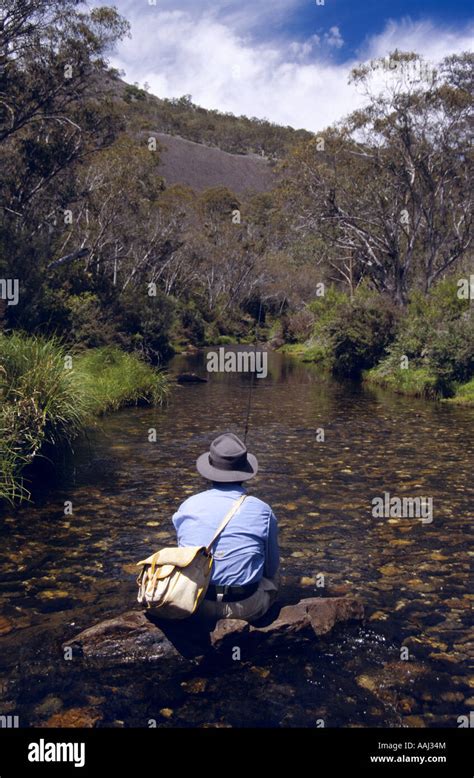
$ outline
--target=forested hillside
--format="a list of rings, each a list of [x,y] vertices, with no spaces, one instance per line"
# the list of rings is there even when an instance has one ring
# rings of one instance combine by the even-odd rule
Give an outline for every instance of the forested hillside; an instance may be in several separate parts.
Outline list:
[[[109,70],[102,77],[102,88],[104,92],[114,95],[116,99],[127,103],[131,110],[127,113],[129,120],[129,128],[132,133],[134,128],[146,128],[171,135],[178,135],[189,140],[208,146],[213,146],[234,154],[253,154],[263,155],[270,159],[278,159],[285,155],[296,143],[309,139],[312,134],[306,130],[280,126],[267,120],[254,117],[239,116],[214,110],[210,110],[194,104],[190,95],[186,95],[172,99],[161,99],[135,84],[126,84],[115,70]]]
[[[471,272],[472,200],[470,178],[472,159],[468,118],[472,103],[472,55],[453,56],[438,64],[428,78],[409,76],[424,71],[418,54],[394,52],[390,60],[377,60],[354,71],[352,78],[366,94],[366,107],[318,135],[262,121],[201,109],[188,96],[164,101],[135,85],[127,85],[107,64],[107,54],[128,29],[114,9],[100,8],[81,14],[72,0],[8,2],[0,42],[7,59],[2,78],[0,150],[2,201],[0,220],[0,278],[18,280],[18,304],[2,299],[1,327],[45,335],[59,334],[65,341],[83,348],[116,345],[159,364],[182,345],[252,338],[258,317],[261,333],[276,343],[306,343],[314,356],[327,358],[336,371],[358,374],[388,356],[410,309],[416,318],[440,283],[448,284],[442,322],[454,320],[455,336],[430,318],[423,334],[409,339],[402,353],[430,374],[454,350],[465,367],[443,376],[443,393],[451,381],[472,376],[472,305],[457,295],[457,282]]]

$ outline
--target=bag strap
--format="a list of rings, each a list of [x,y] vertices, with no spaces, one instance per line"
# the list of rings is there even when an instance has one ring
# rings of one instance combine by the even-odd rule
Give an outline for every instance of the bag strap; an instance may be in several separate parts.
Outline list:
[[[206,553],[209,554],[213,545],[232,518],[237,511],[240,507],[247,496],[246,494],[243,494],[234,504],[224,518],[222,522],[215,533],[212,539],[206,548]]]

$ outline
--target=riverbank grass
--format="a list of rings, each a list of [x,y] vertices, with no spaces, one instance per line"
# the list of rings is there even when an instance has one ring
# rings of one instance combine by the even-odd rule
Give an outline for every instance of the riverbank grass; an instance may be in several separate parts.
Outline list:
[[[436,377],[430,373],[428,369],[424,367],[408,367],[405,369],[400,368],[388,371],[384,362],[371,369],[363,372],[363,382],[369,386],[377,386],[388,389],[398,394],[429,399],[441,399],[441,395],[438,387],[438,383]]]
[[[474,406],[474,378],[469,381],[469,382],[462,384],[457,385],[455,389],[455,393],[454,397],[446,399],[445,402],[453,404],[462,405],[470,405]]]
[[[331,357],[328,349],[318,343],[309,342],[307,343],[297,343],[285,344],[278,349],[279,352],[298,357],[304,362],[323,363],[329,371],[331,367]]]
[[[89,413],[96,416],[120,409],[125,406],[143,404],[160,405],[168,394],[169,383],[165,374],[156,370],[133,354],[123,352],[116,348],[102,348],[88,351],[76,358],[74,369],[82,391],[88,399],[88,407]]]
[[[77,355],[71,354],[59,341],[15,333],[8,336],[0,333],[0,500],[17,501],[29,496],[22,479],[22,473],[47,444],[57,446],[70,443],[88,427],[92,425],[98,415],[129,405],[141,403],[158,404],[164,400],[168,389],[168,381],[165,375],[155,370],[137,357],[114,348],[97,349]]]
[[[432,400],[437,400],[446,403],[469,406],[474,404],[474,379],[464,383],[458,382],[449,383],[449,393],[443,392],[439,379],[426,367],[420,367],[394,368],[390,360],[385,360],[370,370],[363,372],[362,379],[364,384],[388,389],[398,394],[417,397]]]
[[[384,360],[369,370],[362,371],[362,380],[365,385],[387,389],[397,394],[439,401],[459,405],[474,406],[474,378],[465,383],[452,383],[453,397],[443,397],[438,378],[426,367],[420,367],[394,368],[391,362]],[[280,347],[278,351],[294,356],[304,362],[311,362],[319,364],[326,371],[331,373],[331,355],[321,346],[310,341],[305,343],[286,344]]]

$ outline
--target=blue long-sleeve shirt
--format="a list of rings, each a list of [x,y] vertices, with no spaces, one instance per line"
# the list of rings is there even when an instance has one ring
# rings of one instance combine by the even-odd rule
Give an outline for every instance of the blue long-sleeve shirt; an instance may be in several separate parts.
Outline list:
[[[210,583],[217,585],[245,585],[258,582],[263,576],[272,578],[276,574],[279,564],[278,527],[276,518],[269,506],[255,496],[248,496],[213,546],[214,560]],[[173,523],[176,529],[179,546],[206,546],[231,506],[246,490],[241,486],[221,484],[187,499],[173,516]]]

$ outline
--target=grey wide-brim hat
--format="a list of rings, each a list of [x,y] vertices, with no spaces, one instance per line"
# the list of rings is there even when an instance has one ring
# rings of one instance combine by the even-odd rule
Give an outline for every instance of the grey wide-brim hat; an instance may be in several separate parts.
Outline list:
[[[196,460],[196,466],[199,473],[205,478],[212,481],[225,483],[249,480],[258,473],[258,460],[253,454],[248,453],[245,445],[234,433],[224,433],[212,441],[209,452],[203,454]]]

